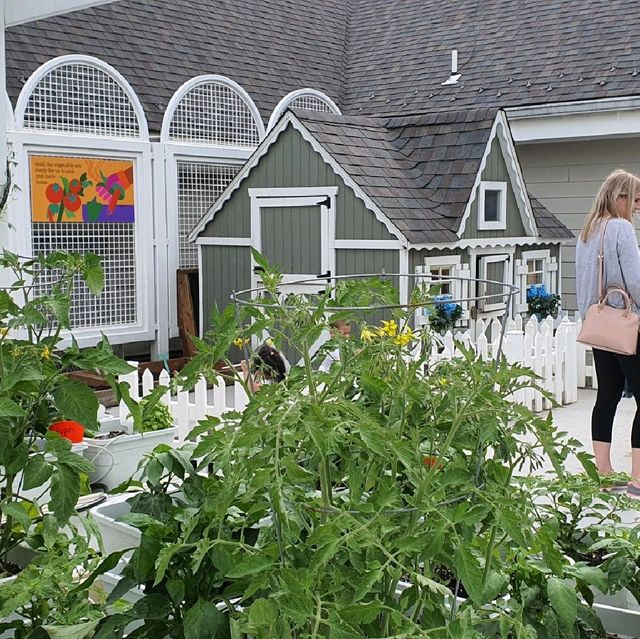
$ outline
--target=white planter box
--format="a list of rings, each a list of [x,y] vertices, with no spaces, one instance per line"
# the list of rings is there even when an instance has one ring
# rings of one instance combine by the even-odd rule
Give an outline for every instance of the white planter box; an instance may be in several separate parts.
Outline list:
[[[595,603],[593,608],[600,618],[606,631],[611,634],[620,635],[621,639],[625,637],[632,639],[637,639],[640,635],[640,611],[620,609],[602,604]]]
[[[167,429],[145,433],[127,434],[121,435],[111,439],[85,439],[86,448],[83,454],[96,466],[96,471],[90,475],[90,482],[103,484],[109,491],[130,478],[136,472],[139,462],[145,454],[150,452],[157,446],[161,444],[172,444],[178,428],[174,427]]]
[[[125,523],[118,522],[117,519],[129,513],[130,507],[126,500],[133,496],[132,494],[124,494],[108,498],[104,503],[95,507],[90,511],[101,533],[106,554],[129,548],[135,548],[140,544],[141,534],[139,530]]]

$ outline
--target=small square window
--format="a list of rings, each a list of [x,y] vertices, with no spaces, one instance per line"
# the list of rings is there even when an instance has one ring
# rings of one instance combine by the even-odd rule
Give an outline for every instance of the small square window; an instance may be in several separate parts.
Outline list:
[[[500,222],[500,205],[501,191],[495,190],[484,190],[484,218],[485,222]]]
[[[506,214],[507,182],[481,182],[478,197],[478,209],[477,226],[478,230],[502,230],[506,229]]]

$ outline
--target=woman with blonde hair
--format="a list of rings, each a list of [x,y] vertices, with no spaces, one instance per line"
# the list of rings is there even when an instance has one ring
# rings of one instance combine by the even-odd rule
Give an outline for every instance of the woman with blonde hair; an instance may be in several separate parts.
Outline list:
[[[579,310],[583,318],[589,306],[598,302],[599,294],[598,279],[600,242],[604,247],[604,290],[613,285],[626,289],[631,298],[635,312],[640,313],[640,253],[632,221],[634,214],[640,212],[640,178],[623,170],[616,170],[608,176],[600,188],[577,242],[576,253],[576,285]],[[638,407],[633,423],[631,435],[632,459],[631,481],[625,486],[629,497],[640,498],[640,347],[634,355],[620,355],[593,347],[593,355],[598,384],[597,398],[592,415],[592,439],[597,468],[601,475],[614,473],[610,454],[614,416],[627,378]],[[625,306],[621,294],[609,295],[606,304],[619,308]]]

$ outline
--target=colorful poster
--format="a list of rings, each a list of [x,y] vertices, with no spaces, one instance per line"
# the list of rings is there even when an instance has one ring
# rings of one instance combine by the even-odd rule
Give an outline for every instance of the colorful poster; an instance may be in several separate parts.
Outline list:
[[[132,160],[113,160],[98,158],[43,156],[31,155],[30,162],[31,209],[33,222],[67,223],[135,223],[134,191],[134,166]]]

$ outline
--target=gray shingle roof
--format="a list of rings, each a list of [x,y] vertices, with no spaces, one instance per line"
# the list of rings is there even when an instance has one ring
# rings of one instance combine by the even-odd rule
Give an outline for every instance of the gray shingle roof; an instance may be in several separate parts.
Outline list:
[[[640,94],[640,4],[621,0],[591,0],[578,4],[562,0],[550,0],[529,2],[465,0],[446,2],[435,0],[355,0],[353,15],[358,18],[350,22],[344,103],[349,112],[372,114],[431,111],[472,107],[525,105],[635,95]],[[457,85],[441,86],[450,74],[450,51],[455,48],[459,51],[459,70],[462,75]]]
[[[204,73],[221,73],[240,83],[256,101],[265,121],[276,103],[286,92],[307,86],[325,91],[347,113],[376,115],[533,104],[634,95],[640,94],[640,5],[626,0],[591,0],[580,5],[563,0],[531,2],[460,0],[454,3],[437,0],[319,0],[313,3],[302,0],[245,0],[236,3],[225,0],[119,0],[111,4],[9,29],[7,33],[8,90],[13,101],[27,78],[38,65],[60,54],[79,53],[94,55],[113,65],[129,80],[141,98],[152,129],[159,130],[163,112],[173,92],[186,80]],[[450,73],[450,49],[459,49],[461,80],[454,86],[440,86]]]
[[[373,118],[358,116],[338,116],[296,110],[295,115],[312,135],[383,212],[412,243],[430,243],[453,242],[459,239],[456,233],[470,197],[497,112],[494,108],[405,117]],[[572,236],[569,230],[535,199],[534,214],[542,238],[559,239]]]
[[[540,237],[544,238],[563,239],[574,239],[574,234],[563,224],[538,200],[533,195],[529,194],[530,201]]]
[[[112,3],[9,29],[6,35],[8,92],[14,104],[25,81],[39,65],[57,56],[75,53],[95,56],[112,65],[125,76],[141,99],[152,131],[159,131],[165,109],[174,92],[187,80],[202,74],[222,74],[237,82],[248,91],[260,110],[265,123],[277,102],[290,91],[309,86],[323,91],[339,103],[343,90],[344,48],[346,39],[348,6],[341,0],[323,0],[320,4],[297,0],[243,0],[237,3],[226,0],[120,0]]]

